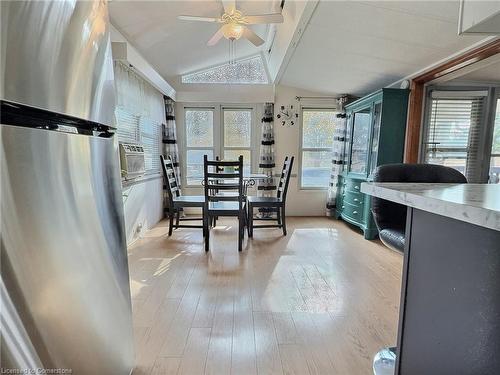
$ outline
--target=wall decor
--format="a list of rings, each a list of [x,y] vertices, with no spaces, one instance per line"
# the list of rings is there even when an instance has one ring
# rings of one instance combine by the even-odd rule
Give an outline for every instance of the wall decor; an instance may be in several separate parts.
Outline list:
[[[296,109],[293,105],[281,105],[278,113],[276,117],[281,125],[284,126],[293,126],[297,124],[299,115]]]

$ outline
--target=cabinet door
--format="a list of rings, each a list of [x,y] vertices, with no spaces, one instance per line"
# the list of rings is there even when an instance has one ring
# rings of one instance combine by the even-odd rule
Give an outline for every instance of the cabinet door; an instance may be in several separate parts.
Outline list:
[[[369,171],[371,175],[376,168],[378,164],[377,162],[379,149],[379,141],[381,122],[382,104],[383,103],[379,102],[374,104],[373,119],[373,132],[371,145],[370,150],[370,166]]]
[[[370,128],[371,108],[368,107],[361,110],[354,112],[352,136],[352,141],[350,163],[350,172],[364,174],[367,172],[368,145],[370,133]]]

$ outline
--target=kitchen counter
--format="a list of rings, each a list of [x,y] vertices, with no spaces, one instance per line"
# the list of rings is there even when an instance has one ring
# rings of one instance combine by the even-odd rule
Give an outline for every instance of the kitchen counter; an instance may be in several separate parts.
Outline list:
[[[363,183],[360,188],[363,193],[407,206],[404,259],[395,375],[500,374],[500,294],[497,289],[500,278],[500,185],[409,183]]]
[[[448,217],[494,230],[500,231],[500,185],[482,184],[445,184],[423,183],[363,183],[360,188],[363,193],[421,210]]]

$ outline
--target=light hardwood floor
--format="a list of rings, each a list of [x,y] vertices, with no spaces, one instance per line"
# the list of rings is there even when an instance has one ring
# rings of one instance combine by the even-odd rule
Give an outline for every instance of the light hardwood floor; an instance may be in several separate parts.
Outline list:
[[[134,375],[205,374],[237,374],[356,375],[371,374],[372,357],[382,346],[395,345],[399,304],[402,263],[402,256],[386,248],[377,241],[365,241],[363,236],[344,223],[324,218],[288,218],[288,236],[283,237],[279,229],[256,229],[252,240],[245,239],[243,253],[237,253],[237,220],[221,219],[211,233],[211,252],[204,253],[201,229],[179,229],[168,239],[166,222],[162,222],[129,248],[129,260],[137,365]]]

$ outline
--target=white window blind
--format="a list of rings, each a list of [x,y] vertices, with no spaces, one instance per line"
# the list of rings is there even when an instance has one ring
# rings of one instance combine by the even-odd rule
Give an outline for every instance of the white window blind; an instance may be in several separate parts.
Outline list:
[[[430,108],[426,130],[426,136],[424,142],[424,162],[443,165],[455,168],[464,174],[470,182],[479,182],[481,169],[480,145],[481,137],[481,131],[484,115],[484,99],[487,93],[482,91],[472,92],[453,92],[433,91],[431,97]]]
[[[131,143],[137,143],[140,137],[139,132],[139,116],[134,115],[125,109],[121,107],[116,107],[115,113],[117,128],[116,132],[118,137],[118,142]]]
[[[161,146],[160,142],[161,136],[161,124],[153,120],[146,116],[140,116],[132,114],[122,107],[117,107],[115,113],[117,125],[117,134],[119,142],[132,143],[139,143],[144,147],[145,157],[145,165],[146,173],[151,172],[159,172],[161,167],[160,162]]]
[[[161,164],[160,163],[160,141],[161,124],[157,123],[151,119],[144,116],[140,116],[139,126],[141,137],[140,143],[143,145],[145,154],[145,166],[146,172],[155,172],[160,171]]]

